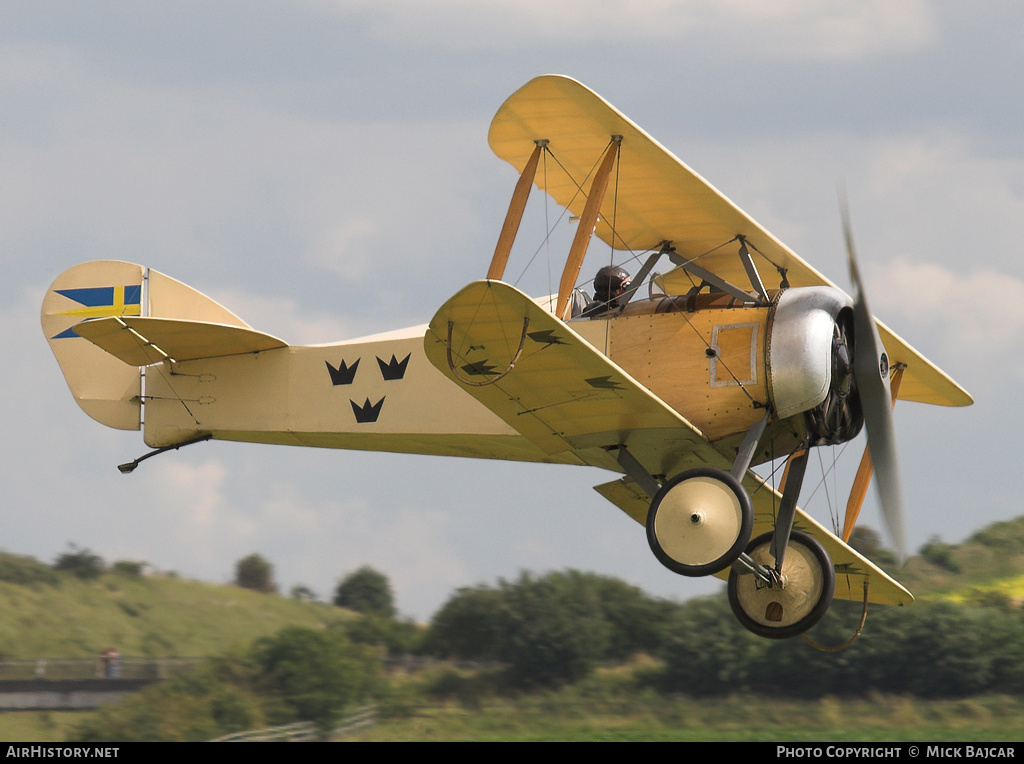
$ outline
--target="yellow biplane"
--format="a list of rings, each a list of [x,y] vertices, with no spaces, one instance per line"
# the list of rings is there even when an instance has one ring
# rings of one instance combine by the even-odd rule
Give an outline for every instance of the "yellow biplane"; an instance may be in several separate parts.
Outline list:
[[[489,129],[490,146],[521,172],[487,277],[468,285],[444,303],[427,325],[321,346],[298,347],[254,329],[208,297],[165,275],[129,262],[90,261],[58,276],[43,300],[42,327],[77,402],[91,417],[113,428],[142,429],[152,452],[119,468],[126,473],[154,454],[209,439],[597,466],[622,475],[595,490],[645,527],[650,548],[663,564],[680,575],[727,577],[729,598],[737,618],[756,634],[777,639],[803,633],[821,618],[835,597],[886,604],[910,602],[911,593],[846,544],[875,466],[884,515],[898,547],[903,548],[900,491],[890,408],[897,398],[954,407],[973,402],[961,387],[869,314],[846,226],[853,299],[826,279],[603,99],[571,78],[542,75],[523,86],[503,103]],[[579,220],[556,295],[534,300],[501,279],[541,158],[546,169],[536,184]],[[836,536],[796,507],[810,448],[853,439],[866,422],[870,444],[851,492],[844,529]],[[631,283],[613,266],[595,300],[576,286],[587,245],[594,235],[641,265]],[[777,489],[749,468],[786,457],[786,471]]]

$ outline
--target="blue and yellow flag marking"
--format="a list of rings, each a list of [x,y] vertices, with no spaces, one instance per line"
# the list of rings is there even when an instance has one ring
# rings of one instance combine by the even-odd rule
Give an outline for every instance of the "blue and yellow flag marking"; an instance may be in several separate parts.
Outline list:
[[[87,320],[96,318],[114,316],[141,316],[141,299],[142,289],[141,285],[125,285],[120,286],[77,288],[54,290],[59,294],[78,303],[82,307],[54,314],[78,317]],[[79,337],[72,326],[53,337],[53,339]]]

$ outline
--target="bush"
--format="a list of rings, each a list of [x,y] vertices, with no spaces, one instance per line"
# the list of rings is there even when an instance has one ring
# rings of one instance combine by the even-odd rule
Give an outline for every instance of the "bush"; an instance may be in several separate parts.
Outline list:
[[[67,572],[83,580],[98,578],[104,571],[105,565],[103,560],[100,556],[93,554],[89,549],[79,548],[74,544],[69,544],[69,551],[58,556],[54,564],[54,570]]]
[[[750,681],[754,665],[763,651],[769,647],[769,642],[750,633],[737,622],[725,596],[690,599],[678,610],[663,646],[659,652],[664,661],[665,667],[661,678],[663,689],[674,692],[684,692],[697,696],[724,694],[744,690]],[[782,686],[787,689],[792,683],[787,683]]]
[[[954,550],[954,546],[942,542],[939,536],[932,536],[927,543],[920,548],[919,553],[922,558],[936,566],[953,573],[960,573],[960,567],[953,559],[952,554]]]
[[[638,653],[653,653],[664,643],[668,626],[679,606],[647,595],[636,587],[614,578],[576,571],[547,574],[539,580],[524,574],[517,583],[502,583],[501,589],[479,586],[459,589],[432,618],[424,649],[428,654],[443,658],[495,660],[506,651],[508,619],[526,604],[519,596],[520,587],[548,586],[555,590],[570,591],[591,609],[580,628],[588,628],[596,621],[605,646],[599,657],[603,659],[624,660]]]
[[[291,627],[244,650],[236,649],[229,655],[213,659],[192,670],[146,688],[126,701],[92,713],[71,731],[70,739],[86,742],[115,741],[205,741],[233,732],[298,721],[314,721],[325,731],[332,726],[348,706],[365,701],[375,689],[380,666],[371,651],[350,644],[342,633]]]
[[[253,651],[259,673],[258,686],[277,700],[274,724],[299,720],[316,722],[322,729],[330,729],[347,707],[366,698],[375,683],[377,666],[372,652],[353,646],[342,633],[319,631],[297,627],[283,629],[277,636],[259,641]]]
[[[126,702],[106,707],[86,717],[72,729],[69,738],[78,742],[165,742],[208,741],[220,735],[261,726],[265,723],[256,698],[245,690],[224,682],[218,675],[216,664],[208,664],[186,674],[177,676],[149,687]]]
[[[389,655],[405,655],[418,654],[421,650],[424,631],[423,627],[410,620],[399,620],[372,614],[368,614],[360,618],[351,620],[345,627],[345,631],[352,643],[371,646],[384,647]]]
[[[317,599],[316,593],[310,588],[304,585],[294,585],[290,591],[290,598],[296,600],[304,602],[315,602]]]
[[[123,560],[119,560],[114,563],[112,567],[112,572],[127,577],[134,578],[138,578],[142,577],[147,563],[143,562]]]

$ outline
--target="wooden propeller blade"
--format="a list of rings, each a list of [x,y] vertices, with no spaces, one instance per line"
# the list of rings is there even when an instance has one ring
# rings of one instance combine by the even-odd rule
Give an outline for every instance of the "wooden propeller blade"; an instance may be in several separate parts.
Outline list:
[[[845,513],[842,540],[848,542],[854,528],[867,493],[874,469],[870,453],[870,443],[865,447],[859,467],[852,486]],[[897,367],[890,381],[891,395],[894,408],[904,370],[904,367]]]
[[[778,490],[780,493],[784,493],[790,471],[790,467],[794,460],[802,456],[806,451],[806,449],[798,449],[789,456],[785,465]]]
[[[547,142],[539,140],[516,185],[486,278],[490,280],[501,280],[519,227],[532,186],[540,156]]]

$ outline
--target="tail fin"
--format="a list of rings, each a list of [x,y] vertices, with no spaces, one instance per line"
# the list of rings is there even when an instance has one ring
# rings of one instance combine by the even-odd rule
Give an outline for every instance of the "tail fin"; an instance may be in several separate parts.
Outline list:
[[[97,319],[152,316],[205,322],[250,329],[244,321],[205,295],[172,278],[135,264],[118,261],[94,261],[75,266],[61,274],[50,287],[43,300],[41,320],[44,333],[78,404],[89,416],[110,427],[129,430],[141,428],[142,377],[139,365],[126,363],[77,333],[75,328],[83,322]]]

